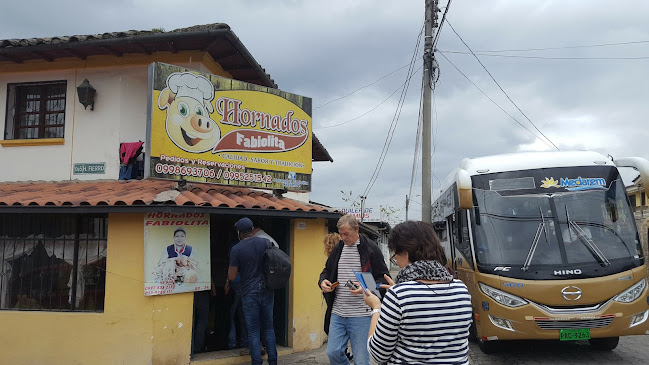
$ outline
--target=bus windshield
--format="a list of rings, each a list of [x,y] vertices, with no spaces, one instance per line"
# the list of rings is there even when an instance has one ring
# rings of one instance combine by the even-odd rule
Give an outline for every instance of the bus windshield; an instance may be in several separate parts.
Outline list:
[[[504,265],[521,267],[523,271],[535,266],[544,265],[594,264],[604,267],[617,260],[641,257],[642,253],[632,212],[627,202],[626,191],[622,180],[618,176],[607,188],[547,193],[538,193],[518,195],[504,195],[497,191],[474,189],[474,194],[477,204],[472,212],[475,250],[477,263],[485,265]]]

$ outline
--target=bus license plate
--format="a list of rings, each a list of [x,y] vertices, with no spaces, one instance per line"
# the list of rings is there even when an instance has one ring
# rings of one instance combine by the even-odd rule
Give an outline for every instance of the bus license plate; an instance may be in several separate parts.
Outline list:
[[[560,332],[560,340],[563,341],[582,340],[586,340],[591,338],[590,333],[590,329],[561,329]]]

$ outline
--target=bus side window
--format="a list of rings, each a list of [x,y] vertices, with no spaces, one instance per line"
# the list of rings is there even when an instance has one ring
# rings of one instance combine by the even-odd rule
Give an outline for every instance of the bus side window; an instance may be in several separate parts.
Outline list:
[[[467,212],[464,210],[458,210],[455,215],[456,219],[456,226],[459,234],[458,235],[457,249],[459,250],[466,261],[469,265],[473,266],[473,262],[472,258],[470,237],[469,234],[469,227],[467,217]]]

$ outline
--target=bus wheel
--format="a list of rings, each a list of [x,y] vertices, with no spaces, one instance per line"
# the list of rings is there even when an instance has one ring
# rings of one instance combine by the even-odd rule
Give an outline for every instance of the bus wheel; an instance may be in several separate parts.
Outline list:
[[[499,343],[500,345],[499,341],[493,340],[495,341],[486,341],[481,338],[482,337],[477,337],[477,341],[480,349],[482,352],[486,354],[490,354],[495,353],[498,349]]]
[[[619,337],[611,337],[607,338],[593,338],[589,339],[589,344],[595,349],[603,351],[610,351],[616,348],[619,342]]]

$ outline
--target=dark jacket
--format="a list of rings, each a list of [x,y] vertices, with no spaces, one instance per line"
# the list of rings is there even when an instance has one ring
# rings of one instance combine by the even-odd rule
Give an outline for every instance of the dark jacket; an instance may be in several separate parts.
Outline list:
[[[360,256],[361,271],[366,272],[371,272],[377,284],[387,284],[383,274],[389,275],[389,271],[385,263],[383,255],[378,245],[374,241],[360,234],[360,242],[358,246],[357,245]],[[333,249],[328,258],[324,268],[319,277],[318,284],[319,289],[322,281],[326,279],[333,283],[337,281],[338,273],[338,263],[345,243],[341,240]],[[328,335],[331,315],[335,298],[335,290],[329,293],[322,293],[327,304],[327,309],[325,317],[324,330]],[[380,289],[382,296],[385,294],[385,290]],[[344,286],[344,283],[339,284]]]

